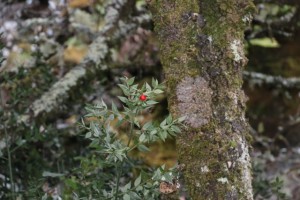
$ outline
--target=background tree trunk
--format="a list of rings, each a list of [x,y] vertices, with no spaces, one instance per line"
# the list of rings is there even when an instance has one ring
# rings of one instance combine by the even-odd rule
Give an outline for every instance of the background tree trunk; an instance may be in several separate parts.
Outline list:
[[[246,97],[241,89],[243,67],[247,61],[243,51],[243,33],[246,26],[251,20],[254,6],[250,0],[153,0],[149,3],[152,11],[155,24],[155,29],[161,44],[161,61],[163,65],[168,91],[168,99],[170,112],[176,116],[186,116],[185,122],[187,126],[186,130],[177,138],[177,149],[179,156],[179,162],[184,167],[183,172],[189,195],[194,199],[253,199],[251,180],[251,168],[247,138],[249,130],[248,123],[245,117],[245,105]]]

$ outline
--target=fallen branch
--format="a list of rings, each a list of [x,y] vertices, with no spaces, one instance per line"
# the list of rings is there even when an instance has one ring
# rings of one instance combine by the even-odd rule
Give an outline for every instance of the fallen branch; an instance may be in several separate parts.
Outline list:
[[[255,85],[260,86],[265,85],[269,85],[273,86],[277,88],[290,89],[300,89],[300,78],[295,78],[297,77],[291,78],[286,78],[279,76],[266,75],[266,74],[254,72],[245,71],[243,74],[245,80],[251,85]]]
[[[256,4],[263,3],[272,3],[282,5],[284,4],[289,5],[299,5],[300,3],[300,1],[298,0],[254,0],[255,5]]]

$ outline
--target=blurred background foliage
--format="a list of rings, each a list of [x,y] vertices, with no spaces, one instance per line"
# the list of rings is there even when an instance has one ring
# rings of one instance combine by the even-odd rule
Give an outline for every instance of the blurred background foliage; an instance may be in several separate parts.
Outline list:
[[[111,0],[7,0],[0,2],[1,61],[0,73],[0,90],[1,98],[0,121],[0,198],[7,198],[15,191],[16,197],[25,199],[40,198],[52,188],[64,193],[66,199],[70,198],[72,191],[79,189],[76,180],[76,170],[80,165],[83,171],[97,163],[87,147],[87,142],[77,124],[85,113],[83,108],[87,103],[94,104],[103,99],[109,106],[113,100],[120,107],[120,101],[115,97],[122,93],[117,85],[121,76],[135,76],[140,83],[148,81],[153,77],[163,81],[162,68],[159,59],[159,45],[153,33],[153,23],[143,0],[129,1],[124,8],[119,8],[124,4]],[[252,128],[253,142],[253,165],[255,178],[253,182],[256,199],[282,199],[286,198],[300,199],[300,92],[300,14],[298,1],[268,0],[256,0],[257,11],[252,22],[245,32],[245,49],[249,60],[244,77],[244,89],[249,98],[247,114]],[[169,168],[176,163],[175,141],[169,138],[166,144],[156,143],[150,146],[151,152],[141,155],[132,155],[142,158],[148,166],[159,166],[165,163]],[[44,95],[46,100],[51,98],[51,92],[55,84],[60,81],[64,85],[68,73],[81,66],[90,71],[80,80],[74,79],[72,87],[61,87],[66,96],[55,96],[55,105],[47,108],[37,114],[34,106]],[[90,61],[94,57],[92,47],[99,34],[104,38],[109,49],[102,62],[97,64],[94,71]],[[138,117],[140,121],[152,119],[160,119],[168,114],[166,98],[162,95],[159,106],[150,112]],[[112,7],[121,13],[112,28],[107,29],[109,20],[114,20]],[[86,163],[79,161],[79,157],[87,158]],[[63,178],[58,174],[66,174]],[[91,179],[86,184],[92,183]],[[13,182],[14,188],[10,187]]]

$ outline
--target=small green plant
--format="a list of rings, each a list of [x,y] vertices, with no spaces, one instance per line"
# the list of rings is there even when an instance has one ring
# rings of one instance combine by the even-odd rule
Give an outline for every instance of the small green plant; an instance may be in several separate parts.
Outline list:
[[[253,166],[254,178],[253,182],[254,198],[257,199],[271,199],[284,200],[288,199],[287,195],[283,192],[283,180],[282,180],[278,177],[270,179],[271,178],[266,178],[264,172],[267,169],[262,169],[262,165],[255,165]]]
[[[97,105],[93,106],[90,105],[86,107],[87,112],[86,120],[83,120],[81,125],[87,132],[84,137],[90,141],[89,147],[92,151],[90,158],[81,158],[81,170],[84,170],[84,176],[93,176],[93,181],[88,182],[86,177],[81,177],[81,185],[85,185],[85,192],[89,191],[87,199],[122,199],[126,200],[145,199],[150,200],[159,198],[160,193],[158,187],[163,183],[168,186],[174,191],[178,184],[178,173],[175,167],[171,169],[166,169],[163,165],[157,169],[152,169],[144,165],[139,161],[132,159],[129,155],[133,150],[138,151],[145,152],[149,151],[147,145],[153,142],[160,141],[165,141],[167,137],[173,137],[181,131],[180,128],[185,117],[175,119],[170,115],[160,123],[150,122],[142,123],[137,120],[137,116],[156,105],[155,97],[163,92],[163,86],[153,79],[151,87],[147,82],[140,87],[134,83],[134,78],[121,78],[119,86],[125,95],[118,97],[123,104],[123,111],[119,111],[116,105],[113,102],[110,109],[103,101]],[[79,189],[76,179],[80,178],[73,177],[65,181],[72,188],[73,192]],[[118,132],[125,129],[126,137]],[[81,196],[79,191],[75,196]],[[88,125],[86,121],[89,121]]]

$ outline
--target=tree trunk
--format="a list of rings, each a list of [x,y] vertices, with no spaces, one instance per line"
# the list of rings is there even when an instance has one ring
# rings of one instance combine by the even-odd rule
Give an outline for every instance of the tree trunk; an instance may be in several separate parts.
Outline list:
[[[254,4],[249,0],[150,0],[149,4],[152,11],[157,35],[160,42],[161,60],[164,70],[168,92],[169,111],[176,116],[186,116],[186,129],[177,139],[177,149],[179,157],[179,162],[183,167],[183,173],[190,197],[194,199],[213,200],[222,199],[253,199],[251,180],[251,165],[248,150],[248,123],[245,117],[245,105],[246,97],[241,89],[243,68],[247,60],[244,55],[243,48],[243,30],[251,20],[251,15],[254,10]]]

